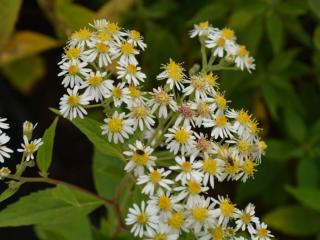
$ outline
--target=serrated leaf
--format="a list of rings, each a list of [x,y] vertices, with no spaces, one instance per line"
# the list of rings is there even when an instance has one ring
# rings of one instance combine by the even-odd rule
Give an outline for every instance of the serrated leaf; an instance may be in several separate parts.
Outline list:
[[[266,23],[267,33],[270,41],[273,48],[274,53],[279,53],[281,50],[283,46],[284,40],[284,33],[283,24],[279,16],[273,13],[268,16],[267,15]]]
[[[320,1],[316,0],[308,0],[309,5],[312,11],[319,17],[320,17]]]
[[[11,1],[5,0],[0,0],[0,49],[5,44],[12,33],[13,32],[15,23],[21,6],[21,0],[9,0]]]
[[[294,236],[309,236],[314,234],[318,232],[320,228],[320,215],[314,211],[299,205],[292,206],[287,206],[278,208],[267,214],[264,218],[264,220],[270,227],[289,235]]]
[[[301,159],[298,164],[297,169],[297,178],[298,186],[301,187],[316,187],[318,183],[319,180],[318,167],[316,163],[313,159]]]
[[[0,54],[0,64],[2,65],[18,59],[24,58],[29,56],[34,55],[49,49],[59,46],[60,44],[58,41],[48,36],[38,33],[30,31],[21,31],[16,33],[15,33],[2,50]]]
[[[102,204],[101,202],[85,193],[81,192],[71,189],[75,198],[77,199],[77,204],[73,204],[63,199],[55,197],[55,192],[57,188],[52,188],[50,189],[44,190],[33,193],[27,196],[21,198],[16,202],[10,205],[2,211],[0,213],[0,227],[20,226],[44,223],[46,222],[55,223],[59,222],[58,218],[62,216],[68,217],[76,213],[88,214]]]
[[[30,93],[33,89],[37,82],[43,78],[46,72],[44,60],[39,56],[36,55],[16,60],[2,66],[1,67],[2,72],[10,82],[12,86],[22,93],[26,95]]]
[[[133,0],[120,0],[122,1],[114,0],[110,0],[101,7],[96,14],[96,18],[106,18],[111,21],[114,21],[120,23],[122,20],[122,14],[129,10],[135,3],[135,1]]]
[[[59,117],[56,117],[52,124],[50,126],[45,132],[42,139],[44,143],[43,144],[38,150],[36,162],[38,167],[42,173],[46,174],[50,166],[52,161],[52,157],[53,147],[54,143],[55,131]]]
[[[289,186],[285,189],[301,203],[305,206],[309,208],[313,209],[319,212],[320,212],[320,200],[319,202],[320,196],[320,190],[316,188],[308,187],[302,187],[296,188]]]

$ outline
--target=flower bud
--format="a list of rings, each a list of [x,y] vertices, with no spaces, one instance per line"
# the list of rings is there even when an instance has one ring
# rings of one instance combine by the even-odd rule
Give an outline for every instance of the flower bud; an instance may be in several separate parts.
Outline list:
[[[11,172],[9,168],[5,167],[2,167],[0,170],[0,180],[2,178],[6,178]]]
[[[30,140],[32,136],[33,131],[35,128],[37,124],[33,125],[34,124],[28,121],[25,121],[23,124],[23,135],[27,136],[28,140]]]

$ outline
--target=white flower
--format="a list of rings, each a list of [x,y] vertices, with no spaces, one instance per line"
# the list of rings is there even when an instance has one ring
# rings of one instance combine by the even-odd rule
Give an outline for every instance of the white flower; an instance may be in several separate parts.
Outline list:
[[[79,46],[69,46],[64,49],[64,54],[62,56],[62,60],[57,64],[59,65],[67,61],[74,60],[79,60],[82,55],[83,49],[83,47]]]
[[[132,119],[124,119],[125,117],[125,113],[120,113],[120,114],[116,111],[115,111],[112,116],[113,117],[104,119],[105,124],[101,126],[102,131],[102,135],[108,135],[108,140],[109,142],[114,141],[114,143],[118,143],[119,141],[123,144],[124,140],[129,138],[129,134],[133,134],[134,132],[133,128],[132,127],[133,123]]]
[[[207,128],[212,127],[211,136],[215,138],[215,139],[222,138],[232,138],[233,136],[232,134],[233,130],[232,126],[225,115],[223,114],[218,114],[213,118],[215,119],[205,119],[203,122],[203,126]]]
[[[193,111],[191,108],[190,104],[186,104],[182,103],[181,104],[178,111],[179,113],[179,114],[174,124],[174,126],[176,126],[180,125],[181,122],[183,126],[190,126],[190,125],[194,126],[194,116]]]
[[[117,66],[117,69],[118,79],[124,78],[127,82],[128,84],[132,84],[131,83],[135,86],[137,86],[141,83],[139,82],[144,82],[144,80],[146,77],[146,75],[142,72],[141,71],[141,67],[137,66],[139,65],[129,63],[119,62],[119,66]]]
[[[121,31],[121,29],[118,25],[118,23],[114,22],[107,22],[107,24],[105,28],[106,29],[104,29],[107,34],[112,36],[114,40],[119,41],[123,39],[122,37],[125,36],[125,33]]]
[[[259,224],[259,221],[258,217],[254,216],[255,214],[255,207],[253,204],[249,203],[244,210],[242,210],[236,209],[235,213],[235,217],[237,220],[235,221],[236,225],[236,231],[240,229],[244,232],[247,227],[249,233],[251,234],[255,234],[256,233],[256,229],[254,228],[253,223],[257,224],[255,225]]]
[[[126,87],[124,82],[120,82],[122,83],[118,83],[116,86],[112,86],[109,93],[107,93],[105,97],[107,98],[111,97],[113,98],[114,106],[117,107],[121,106],[121,105],[124,101],[127,105],[130,102],[129,89]]]
[[[138,31],[134,30],[129,30],[131,31],[127,31],[126,35],[128,36],[128,42],[133,43],[134,47],[139,46],[141,50],[143,50],[148,46],[144,43],[143,38],[143,36]]]
[[[88,62],[94,62],[97,58],[98,60],[98,66],[100,67],[107,66],[112,63],[110,55],[112,50],[112,49],[109,41],[93,40],[91,41],[90,41],[88,45],[90,49],[83,52],[83,60],[87,61]]]
[[[96,71],[98,72],[92,72],[87,76],[86,81],[82,84],[81,88],[86,88],[84,94],[93,98],[97,103],[101,100],[103,100],[104,96],[110,95],[110,90],[113,86],[113,80],[107,80],[103,78],[106,76],[106,72],[100,73],[100,71]]]
[[[213,225],[215,226],[211,226],[207,231],[203,231],[198,234],[197,236],[199,240],[224,240],[227,235],[227,229],[226,229],[223,227],[216,224]],[[232,238],[232,240],[236,240],[234,239]]]
[[[223,227],[227,226],[228,223],[231,218],[235,218],[236,209],[235,204],[232,203],[229,198],[225,198],[222,196],[218,196],[218,199],[212,199],[214,203],[218,204],[218,209],[215,209],[216,214],[218,214],[218,225],[222,225]]]
[[[202,133],[199,133],[195,132],[196,141],[196,145],[194,150],[193,151],[192,156],[195,157],[199,156],[201,154],[212,154],[217,153],[216,149],[217,147],[215,143],[210,140],[212,139],[208,139],[208,137]]]
[[[61,99],[59,104],[60,106],[59,108],[61,113],[63,116],[72,120],[78,116],[82,119],[87,113],[87,112],[84,107],[84,106],[89,104],[92,99],[92,97],[84,94],[79,95],[78,92],[78,87],[73,88],[75,89],[67,89],[68,94],[64,94]]]
[[[21,146],[22,148],[16,150],[19,152],[24,152],[26,155],[26,161],[32,160],[34,159],[34,155],[33,155],[39,148],[43,143],[41,138],[33,140],[34,141],[29,142],[28,137],[24,135],[23,137],[24,143],[21,144]]]
[[[59,68],[63,70],[57,75],[60,76],[65,76],[62,82],[65,88],[66,87],[70,86],[72,88],[76,86],[80,86],[82,84],[84,80],[83,80],[88,74],[91,70],[88,68],[84,68],[88,65],[87,64],[86,62],[81,62],[77,60],[69,60],[71,61],[64,62]]]
[[[83,47],[89,44],[92,34],[92,32],[87,28],[85,27],[81,29],[72,33],[70,40],[68,41],[68,45],[70,46]]]
[[[3,132],[0,136],[0,162],[3,163],[5,159],[6,158],[10,158],[10,153],[13,153],[13,150],[12,150],[4,145],[6,144],[10,141],[10,137],[8,136],[4,133]]]
[[[235,62],[236,66],[242,70],[246,67],[247,67],[248,62],[249,58],[249,52],[246,48],[246,46],[242,45],[238,45],[236,49],[236,53]]]
[[[2,129],[9,129],[9,124],[5,122],[7,119],[8,118],[0,118],[0,132],[1,134],[2,132],[1,128]]]
[[[236,51],[236,48],[234,31],[228,28],[225,28],[219,31],[213,32],[212,32],[208,35],[208,39],[206,42],[206,47],[212,49],[213,49],[213,54],[214,56],[223,57],[224,53],[234,55]]]
[[[176,87],[179,91],[184,89],[183,82],[184,84],[186,80],[186,76],[185,76],[183,67],[181,67],[181,64],[179,64],[174,61],[170,58],[169,63],[166,64],[162,66],[162,70],[163,68],[165,70],[162,72],[157,76],[157,80],[160,80],[167,79],[167,82],[166,82],[170,89],[173,89],[175,85]]]
[[[145,127],[150,130],[155,123],[155,122],[153,119],[154,116],[152,114],[149,108],[142,103],[134,103],[136,104],[131,104],[133,105],[129,107],[130,113],[127,115],[134,120],[134,125],[133,125],[135,130],[139,127],[139,128],[142,132],[145,128]]]
[[[265,155],[265,150],[267,149],[267,145],[264,141],[260,141],[259,139],[255,142],[254,147],[255,145],[255,149],[252,154],[253,159],[259,164],[261,163],[261,159],[262,155]]]
[[[149,235],[152,235],[155,229],[157,229],[158,225],[158,217],[156,214],[156,210],[148,205],[146,206],[144,201],[142,201],[141,205],[141,209],[137,204],[133,204],[133,208],[129,208],[129,212],[125,221],[127,225],[133,225],[130,232],[134,234],[134,236],[139,236],[141,239],[145,233]]]
[[[165,223],[169,226],[170,230],[177,233],[180,233],[182,230],[188,232],[187,228],[185,226],[185,215],[184,211],[176,211],[178,212],[174,212],[170,213],[168,217],[167,218]]]
[[[130,159],[124,169],[128,172],[134,171],[135,176],[140,176],[144,174],[144,171],[145,167],[148,168],[153,167],[155,164],[156,157],[151,155],[154,149],[148,146],[144,146],[143,143],[137,140],[135,143],[135,145],[129,144],[129,149],[130,147],[131,151],[126,151],[122,153],[130,158]]]
[[[202,180],[203,174],[199,171],[200,167],[200,162],[195,162],[195,157],[191,156],[189,161],[186,161],[185,155],[180,157],[178,156],[174,158],[176,159],[175,160],[178,165],[170,166],[170,169],[176,171],[181,172],[176,176],[175,181],[181,181],[182,184],[186,184],[188,180],[194,179],[200,182]]]
[[[253,237],[252,235],[252,240],[269,240],[274,237],[271,233],[270,230],[267,229],[267,224],[263,223],[256,223],[256,233]]]
[[[107,26],[108,22],[106,19],[97,19],[95,20],[94,20],[93,24],[91,23],[89,23],[89,25],[99,31],[103,31]]]
[[[169,144],[167,144],[167,149],[175,154],[177,154],[179,151],[183,154],[187,153],[191,153],[195,146],[195,138],[193,135],[193,131],[191,130],[191,126],[180,127],[174,126],[167,131],[170,133],[165,134],[166,139],[165,142]]]
[[[208,98],[205,100],[196,100],[195,102],[191,102],[190,107],[193,111],[195,116],[193,117],[195,124],[197,127],[201,127],[202,124],[205,119],[212,119],[214,115],[215,105],[213,102],[214,101],[212,98]]]
[[[175,183],[171,180],[166,178],[171,172],[170,170],[166,171],[165,170],[164,168],[159,169],[155,169],[151,167],[150,166],[148,175],[143,175],[138,177],[137,184],[140,185],[145,184],[144,188],[142,189],[142,193],[146,194],[147,195],[153,195],[155,191],[156,187],[158,189],[166,189],[167,191],[171,191],[171,187],[169,186]]]
[[[222,174],[224,170],[224,166],[225,162],[223,160],[216,158],[210,158],[208,154],[204,154],[204,157],[202,161],[199,161],[200,165],[201,171],[203,174],[203,181],[202,181],[204,186],[208,186],[210,183],[211,188],[214,189],[214,179],[217,178],[220,182],[224,179],[224,175]]]
[[[207,91],[208,86],[207,82],[203,77],[202,75],[194,75],[196,76],[192,76],[190,80],[186,80],[186,83],[189,83],[189,86],[185,88],[184,87],[183,93],[184,91],[185,95],[191,95],[193,92],[195,95],[195,99],[197,100],[202,99],[206,100],[208,98],[207,94],[208,90]]]
[[[163,118],[162,117],[166,119],[168,115],[168,112],[167,107],[173,111],[176,111],[177,109],[177,105],[173,98],[173,95],[168,93],[165,91],[160,87],[158,87],[158,89],[153,88],[153,93],[151,93],[151,94],[153,98],[152,99],[148,101],[149,106],[152,107],[151,112],[153,113],[159,109],[158,114],[159,118]]]
[[[139,50],[135,49],[134,45],[132,42],[126,41],[119,41],[115,43],[114,48],[112,52],[112,55],[113,59],[118,59],[119,64],[124,65],[128,64],[137,65],[138,63],[135,56],[139,54]]]
[[[197,36],[207,36],[210,32],[214,32],[218,30],[214,28],[208,23],[210,22],[206,21],[205,22],[201,22],[198,24],[194,24],[194,29],[190,31],[190,37],[193,38]]]
[[[255,59],[251,56],[249,56],[246,60],[245,65],[249,73],[251,73],[251,70],[255,70],[256,65],[255,65],[254,61],[255,63]]]
[[[198,197],[197,201],[194,201],[188,208],[186,212],[187,212],[186,226],[190,229],[192,229],[195,234],[199,234],[200,232],[204,230],[205,231],[210,227],[216,223],[216,218],[218,215],[216,211],[214,211],[214,204],[210,204],[210,197],[206,198],[202,197]]]
[[[147,236],[143,239],[148,240],[177,240],[179,237],[179,233],[176,232],[171,230],[168,225],[160,222],[154,232],[151,234],[146,233],[145,236]]]

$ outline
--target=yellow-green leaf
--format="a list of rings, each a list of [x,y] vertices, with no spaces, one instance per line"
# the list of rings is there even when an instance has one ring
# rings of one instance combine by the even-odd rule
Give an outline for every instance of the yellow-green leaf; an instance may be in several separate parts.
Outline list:
[[[281,50],[283,46],[284,40],[284,30],[282,21],[279,16],[273,13],[268,16],[267,15],[266,23],[267,33],[272,46],[275,53],[279,53]]]
[[[0,64],[8,63],[11,61],[27,57],[33,55],[37,54],[43,51],[59,46],[59,42],[51,37],[38,33],[30,31],[21,31],[14,34],[4,47],[0,54]]]
[[[132,7],[135,2],[134,0],[120,0],[122,1],[116,0],[111,0],[104,4],[98,11],[96,15],[97,18],[107,18],[108,20],[115,21],[120,23],[122,19],[121,15],[127,11]]]
[[[319,212],[320,212],[320,200],[319,202],[320,196],[320,190],[316,188],[308,187],[303,188],[303,187],[298,188],[288,187],[285,189],[294,197],[300,202],[307,207],[311,208]]]
[[[0,48],[4,45],[12,33],[14,28],[14,27],[22,1],[20,0],[0,0]]]

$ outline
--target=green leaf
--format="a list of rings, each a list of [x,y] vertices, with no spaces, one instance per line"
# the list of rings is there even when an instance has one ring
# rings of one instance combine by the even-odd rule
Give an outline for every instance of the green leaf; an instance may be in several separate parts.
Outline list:
[[[33,89],[37,82],[43,78],[46,72],[44,60],[39,56],[35,55],[25,58],[16,60],[2,66],[1,67],[2,72],[10,82],[13,87],[14,87],[22,93],[26,95],[30,93]]]
[[[278,111],[280,104],[280,100],[278,92],[276,88],[271,84],[267,81],[264,81],[261,87],[262,89],[262,94],[263,96],[269,111],[273,119],[278,119]]]
[[[319,17],[320,17],[320,1],[316,0],[308,0],[309,5],[312,11]]]
[[[297,178],[298,186],[301,187],[316,187],[318,183],[318,177],[319,179],[318,172],[318,167],[316,163],[313,159],[301,159],[298,164],[297,169]]]
[[[289,235],[296,236],[309,236],[314,234],[318,232],[320,228],[320,215],[314,211],[309,209],[302,206],[295,205],[293,206],[287,206],[278,208],[267,214],[264,218],[264,220],[270,227]]]
[[[58,187],[40,191],[21,198],[16,202],[10,205],[2,211],[0,213],[0,227],[20,226],[44,223],[49,222],[53,224],[59,222],[59,217],[64,216],[66,218],[76,213],[88,214],[102,204],[102,203],[91,196],[85,193],[70,189],[76,201],[75,203],[70,203],[69,197],[63,197],[56,191],[61,191],[59,185]]]
[[[6,43],[8,39],[11,35],[14,29],[14,27],[20,8],[22,0],[9,0],[11,1],[5,0],[0,0],[0,49]]]
[[[286,70],[292,63],[296,57],[299,52],[297,49],[290,49],[290,50],[277,54],[272,60],[269,65],[269,71],[274,72],[280,72]]]
[[[320,190],[316,188],[307,187],[303,188],[303,187],[298,188],[294,188],[294,187],[289,186],[285,188],[287,189],[286,190],[301,203],[305,206],[320,212],[320,200],[319,202],[320,196]]]
[[[122,15],[124,13],[127,11],[129,11],[132,6],[134,5],[135,1],[133,0],[120,0],[122,1],[115,0],[111,0],[107,2],[97,11],[96,18],[106,18],[111,21],[114,21],[119,23],[123,20]]]
[[[271,15],[267,16],[266,22],[267,32],[268,36],[274,51],[276,54],[280,52],[283,46],[284,40],[284,32],[283,25],[282,21],[278,15],[274,14],[269,14]]]
[[[194,17],[188,22],[189,25],[193,25],[193,24],[205,21],[209,21],[213,23],[220,19],[226,15],[228,11],[228,5],[218,2],[214,2],[216,3],[207,4],[196,13]]]
[[[125,174],[124,167],[124,162],[115,157],[106,155],[101,153],[101,152],[96,150],[94,153],[93,162],[93,174],[95,186],[99,195],[108,198],[113,198],[115,195],[118,186]]]
[[[95,17],[95,13],[89,9],[77,4],[70,3],[69,1],[57,0],[55,6],[55,13],[60,22],[60,24],[63,24],[68,32],[72,32],[73,31],[81,28],[87,26],[88,23],[92,22],[92,21]]]
[[[303,143],[304,139],[305,139],[307,134],[307,130],[306,125],[301,116],[295,111],[288,108],[284,110],[284,119],[285,127],[287,130],[292,139],[300,143]]]
[[[317,49],[320,49],[320,25],[318,25],[315,29],[313,36],[313,40],[314,44]]]
[[[8,187],[7,189],[2,192],[1,191],[0,198],[0,202],[4,201],[14,195],[20,188],[23,183],[14,181],[10,181],[12,182],[9,182]]]
[[[308,9],[308,5],[307,5],[306,1],[296,0],[291,0],[288,2],[281,2],[278,7],[277,10],[283,14],[293,16],[298,16],[302,15],[306,13]]]
[[[36,163],[41,172],[42,173],[46,174],[51,164],[52,160],[52,155],[54,142],[55,132],[57,124],[59,117],[56,117],[52,124],[50,126],[45,132],[42,139],[44,143],[39,149],[37,155]]]
[[[91,228],[90,223],[87,217],[80,213],[75,213],[66,218],[65,216],[60,216],[58,222],[54,224],[49,223],[36,225],[35,230],[37,235],[40,240],[80,240],[78,239],[85,240],[92,240]]]
[[[296,157],[302,154],[301,150],[296,148],[296,146],[290,142],[289,142],[285,140],[273,139],[272,138],[267,141],[268,148],[267,155],[269,159],[282,162],[282,161],[286,161],[293,157]]]
[[[6,46],[2,50],[0,54],[0,64],[8,63],[11,61],[27,57],[44,51],[58,46],[61,44],[58,41],[48,36],[38,33],[30,31],[22,31],[15,33]]]

